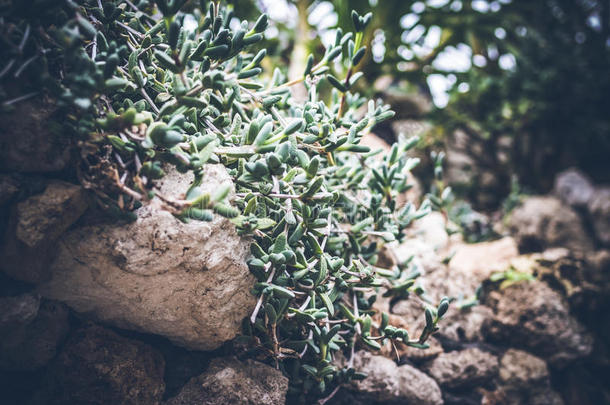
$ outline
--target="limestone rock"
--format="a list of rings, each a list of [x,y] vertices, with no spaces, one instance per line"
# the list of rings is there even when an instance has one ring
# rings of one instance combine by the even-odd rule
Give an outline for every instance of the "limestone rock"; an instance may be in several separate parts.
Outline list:
[[[191,379],[176,396],[166,401],[164,405],[222,405],[226,404],[245,405],[284,405],[288,386],[288,380],[280,371],[262,363],[250,360],[244,362],[231,358],[219,358],[212,361],[209,368],[202,374]]]
[[[359,396],[365,397],[372,401],[382,401],[424,405],[438,405],[443,404],[441,390],[435,381],[426,374],[407,364],[398,367],[392,360],[382,356],[377,356],[365,351],[361,351],[356,354],[354,366],[357,370],[367,374],[367,378],[352,383],[351,389],[358,392]]]
[[[87,205],[84,190],[79,186],[61,181],[51,181],[42,193],[31,197],[17,204],[5,235],[4,245],[0,254],[2,258],[0,266],[8,275],[19,280],[30,282],[39,282],[49,277],[48,265],[54,249],[54,244],[58,237],[64,232],[85,212]]]
[[[610,187],[605,187],[595,190],[588,205],[588,209],[596,236],[599,241],[606,246],[610,246]]]
[[[436,251],[446,247],[449,241],[449,237],[445,228],[445,224],[446,220],[440,212],[432,212],[418,220],[414,224],[414,233],[420,237],[424,243],[430,246]]]
[[[111,331],[95,325],[91,325],[75,331],[48,369],[45,394],[51,404],[77,404],[98,405],[117,404],[150,405],[159,404],[164,391],[163,374],[164,364],[163,357],[151,347],[143,343],[122,337]]]
[[[242,319],[252,311],[256,299],[249,291],[255,281],[245,263],[249,250],[249,240],[239,237],[232,223],[217,215],[212,222],[192,221],[186,224],[179,221],[168,212],[151,203],[137,210],[138,219],[130,224],[108,223],[78,227],[65,234],[60,240],[58,257],[51,267],[52,279],[40,286],[39,290],[42,295],[65,302],[76,311],[89,314],[98,319],[123,328],[162,335],[180,345],[196,350],[212,350],[239,334]],[[206,167],[204,191],[211,191],[231,179],[222,165]],[[186,191],[189,181],[176,175],[167,177],[161,191],[174,188]]]
[[[483,326],[483,332],[490,341],[501,342],[506,345],[527,350],[558,366],[563,366],[568,362],[588,355],[592,351],[593,340],[580,323],[570,315],[568,305],[564,298],[544,283],[536,281],[530,282],[519,282],[499,291],[492,291],[487,298],[485,304],[489,305],[494,312],[493,317],[486,320]]]
[[[451,389],[472,387],[481,385],[491,380],[498,372],[498,360],[496,356],[476,348],[471,348],[459,351],[454,351],[441,354],[432,361],[426,369],[431,376],[437,381],[440,386]]]
[[[594,192],[594,186],[588,177],[577,169],[572,168],[558,174],[555,180],[553,193],[564,203],[573,207],[586,207]]]
[[[8,370],[35,370],[47,364],[56,354],[57,347],[64,339],[68,332],[68,310],[60,303],[40,299],[30,294],[24,294],[20,296],[0,298],[0,310],[2,314],[0,322],[0,368]]]
[[[473,277],[479,283],[490,276],[493,272],[506,270],[510,265],[511,260],[515,258],[519,255],[517,245],[514,239],[510,237],[505,237],[495,241],[472,244],[464,244],[454,247],[455,254],[449,263],[450,268],[449,270],[450,274],[456,274]]]
[[[509,229],[517,241],[520,249],[526,251],[541,251],[550,247],[565,247],[576,252],[590,252],[594,245],[586,233],[579,215],[568,206],[562,204],[560,200],[554,197],[544,196],[533,196],[525,199],[522,205],[514,209],[509,219]]]

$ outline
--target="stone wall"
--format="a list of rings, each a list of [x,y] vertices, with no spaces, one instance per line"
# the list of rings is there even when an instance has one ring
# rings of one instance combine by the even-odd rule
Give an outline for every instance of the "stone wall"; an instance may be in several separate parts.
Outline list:
[[[288,379],[278,370],[238,349],[233,339],[239,334],[241,320],[250,314],[256,302],[249,291],[254,281],[245,264],[250,240],[237,235],[229,221],[218,216],[213,222],[181,223],[153,201],[139,209],[134,222],[119,222],[100,213],[73,176],[51,165],[22,162],[0,174],[1,241],[0,254],[0,404],[278,404],[299,402],[299,396],[288,396]],[[409,241],[388,251],[388,260],[404,260],[412,255],[424,274],[420,280],[433,303],[448,295],[453,302],[426,351],[389,343],[375,354],[357,345],[353,363],[369,377],[340,388],[328,403],[343,404],[598,404],[608,400],[609,330],[607,323],[610,257],[607,188],[587,184],[577,172],[558,178],[555,195],[530,197],[510,215],[505,238],[472,245],[446,233],[444,217],[434,213],[413,227]],[[390,324],[407,329],[413,337],[423,328],[423,301],[414,298],[397,302],[380,297],[374,305],[390,314]],[[207,166],[204,187],[211,190],[230,180],[223,166]],[[174,172],[158,186],[175,194],[185,193],[190,178]],[[6,156],[24,156],[5,150]]]

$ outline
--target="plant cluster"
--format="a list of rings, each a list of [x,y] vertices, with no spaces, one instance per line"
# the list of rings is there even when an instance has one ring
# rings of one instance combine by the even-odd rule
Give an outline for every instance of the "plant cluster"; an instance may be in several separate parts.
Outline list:
[[[405,155],[418,139],[401,139],[385,156],[359,143],[374,125],[395,115],[388,106],[350,91],[362,74],[356,69],[368,51],[361,40],[372,15],[351,14],[355,32],[337,32],[336,40],[319,59],[310,54],[303,74],[290,80],[277,68],[267,77],[260,66],[267,50],[256,48],[269,22],[264,14],[254,24],[237,19],[232,8],[204,0],[184,13],[185,0],[95,1],[66,2],[66,23],[50,27],[47,40],[60,52],[57,60],[63,79],[49,81],[48,88],[68,111],[67,125],[80,137],[82,161],[79,167],[79,180],[94,192],[102,206],[133,216],[133,210],[155,197],[181,221],[212,220],[215,214],[230,218],[240,233],[254,236],[248,266],[258,281],[252,288],[258,299],[251,317],[244,322],[244,336],[257,349],[290,376],[293,389],[311,396],[323,396],[350,379],[362,377],[351,367],[356,345],[377,349],[388,340],[398,339],[413,347],[423,348],[448,308],[449,299],[431,303],[416,280],[420,272],[409,261],[384,268],[379,264],[379,253],[388,242],[402,241],[411,222],[429,212],[431,203],[398,205],[398,196],[408,190],[410,171],[418,161]],[[375,299],[379,293],[402,299],[414,294],[423,302],[426,325],[422,331],[409,331],[388,325],[388,314],[382,314],[380,323],[373,321]],[[163,195],[155,186],[155,180],[163,177],[169,167],[194,174],[194,181],[184,196]],[[236,187],[233,197],[227,185],[211,195],[202,191],[206,164],[224,164]],[[291,96],[291,86],[305,85],[308,97],[302,103]],[[329,94],[321,94],[318,87],[325,80],[334,87]],[[339,365],[333,358],[341,350],[347,357],[346,365]],[[28,31],[27,22],[15,23],[15,32]]]

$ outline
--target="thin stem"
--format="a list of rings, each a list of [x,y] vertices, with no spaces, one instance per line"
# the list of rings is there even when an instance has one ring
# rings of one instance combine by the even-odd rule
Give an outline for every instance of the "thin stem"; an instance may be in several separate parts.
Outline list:
[[[255,323],[258,313],[259,312],[264,298],[265,297],[262,293],[258,300],[255,308],[250,318],[251,323]],[[268,278],[267,279],[267,283],[269,283],[273,278],[275,274],[275,267],[274,267],[271,272]],[[271,263],[267,263],[265,270],[266,271],[268,270],[271,265]]]
[[[8,100],[2,103],[3,106],[7,106],[13,104],[26,100],[38,94],[38,92],[32,92],[15,98],[10,100]]]
[[[146,92],[144,88],[141,88],[140,91],[143,96],[146,100],[151,106],[152,109],[158,114],[160,111],[149,96]]]
[[[119,21],[116,21],[116,24],[127,30],[129,32],[138,37],[140,40],[144,38],[144,35],[136,30],[123,23]]]

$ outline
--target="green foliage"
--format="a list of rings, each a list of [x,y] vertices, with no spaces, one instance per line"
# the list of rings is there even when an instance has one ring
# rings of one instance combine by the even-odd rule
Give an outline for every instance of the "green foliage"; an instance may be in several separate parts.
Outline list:
[[[504,289],[516,283],[527,281],[531,281],[535,279],[533,275],[529,273],[520,271],[512,267],[502,272],[498,272],[494,273],[490,276],[490,281],[495,282],[499,282],[499,288]]]
[[[610,82],[607,72],[610,67],[610,25],[607,2],[562,0],[546,1],[483,1],[420,2],[418,8],[405,1],[404,12],[409,13],[408,24],[403,25],[406,42],[402,44],[411,51],[398,54],[388,53],[386,61],[390,66],[403,66],[394,72],[413,83],[425,84],[433,74],[450,75],[453,79],[448,106],[432,113],[432,118],[446,134],[458,129],[468,136],[468,152],[482,169],[493,172],[503,185],[498,196],[502,198],[509,193],[511,175],[515,174],[522,185],[537,190],[549,190],[557,170],[576,164],[600,180],[608,179],[606,159],[610,149],[609,125],[607,110]],[[445,51],[458,48],[469,50],[472,66],[465,70],[440,65],[436,63]],[[439,41],[429,49],[426,40],[436,31],[440,32]],[[514,57],[515,65],[508,67],[502,62]],[[396,41],[400,33],[386,35],[389,41]],[[499,159],[499,152],[506,149],[507,158]],[[401,44],[386,44],[388,49],[397,49]],[[390,24],[388,30],[395,30],[397,26]]]
[[[429,211],[431,204],[397,206],[397,196],[409,189],[408,178],[416,161],[405,154],[417,141],[401,139],[384,157],[359,143],[372,126],[395,115],[387,106],[350,91],[360,75],[356,70],[364,52],[363,35],[372,15],[351,14],[355,33],[338,31],[335,41],[320,59],[311,54],[303,74],[289,81],[279,68],[268,78],[261,67],[267,51],[256,48],[269,22],[264,14],[253,23],[233,21],[234,11],[215,2],[194,7],[181,0],[156,0],[157,19],[152,2],[103,1],[68,2],[69,12],[62,24],[49,28],[62,75],[48,74],[46,86],[68,112],[65,124],[81,141],[80,180],[112,211],[129,212],[156,196],[180,221],[211,221],[216,214],[231,219],[240,234],[253,236],[248,267],[257,280],[252,291],[259,298],[253,314],[244,321],[244,336],[260,353],[273,359],[290,378],[293,389],[318,397],[339,384],[361,377],[349,364],[342,368],[332,360],[339,350],[351,358],[356,344],[378,350],[387,339],[399,339],[411,346],[423,348],[447,309],[449,301],[429,302],[409,261],[387,269],[377,266],[379,253],[387,242],[404,240],[406,227]],[[417,293],[426,304],[426,327],[413,339],[406,330],[387,325],[387,315],[381,325],[373,321],[375,296],[382,288],[386,295],[404,298]],[[154,184],[171,167],[194,174],[194,181],[185,196],[164,195]],[[237,189],[232,197],[230,187],[222,187],[213,194],[202,192],[206,164],[224,164]],[[302,103],[292,98],[290,87],[301,84],[307,89],[307,99]],[[330,62],[345,64],[346,76],[338,78],[328,73]],[[326,100],[320,96],[319,87],[326,80],[334,87]],[[28,22],[17,18],[9,22],[16,27],[27,26]]]

